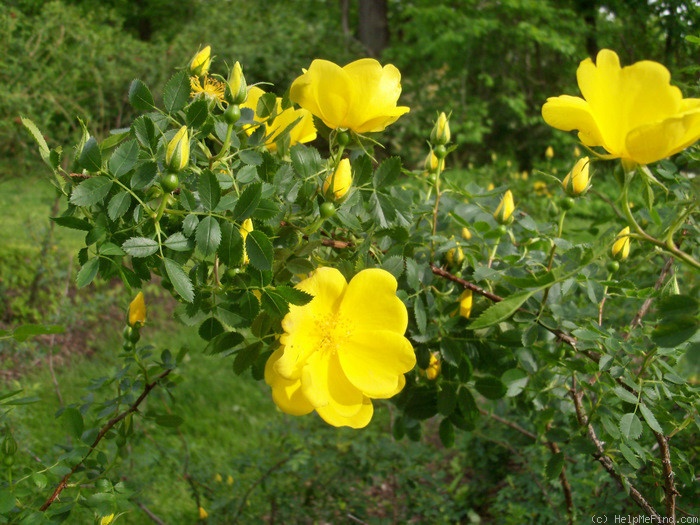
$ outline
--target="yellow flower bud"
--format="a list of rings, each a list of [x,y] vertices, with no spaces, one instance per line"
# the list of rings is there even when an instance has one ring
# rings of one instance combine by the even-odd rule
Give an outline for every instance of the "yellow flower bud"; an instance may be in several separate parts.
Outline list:
[[[576,163],[572,169],[567,175],[562,182],[563,188],[568,195],[572,197],[577,197],[583,194],[588,190],[590,177],[589,174],[590,161],[588,157],[581,157]]]
[[[426,175],[432,173],[436,173],[438,169],[439,165],[439,161],[432,150],[431,150],[426,157],[424,163],[424,171]]]
[[[460,306],[459,309],[460,316],[465,318],[469,318],[471,313],[473,301],[473,295],[471,290],[467,289],[462,292],[460,296],[459,301]]]
[[[135,298],[131,302],[128,309],[128,324],[133,327],[137,325],[141,325],[145,324],[146,318],[146,307],[143,293],[139,291]]]
[[[457,247],[449,249],[446,254],[446,258],[449,264],[453,266],[458,266],[463,262],[464,258],[464,254],[462,249],[459,245]]]
[[[247,98],[247,85],[245,77],[244,77],[240,63],[236,61],[230,73],[228,81],[228,88],[227,99],[230,104],[243,104]]]
[[[114,513],[107,515],[100,518],[99,525],[109,525],[113,522],[114,518]]]
[[[461,231],[461,235],[463,239],[468,240],[472,239],[472,235],[470,231],[467,227],[463,227]]]
[[[214,481],[218,483],[220,483],[224,480],[223,479],[220,473],[216,473],[214,477]]]
[[[612,247],[612,256],[617,260],[625,260],[629,256],[630,246],[630,236],[629,238],[630,228],[625,226],[618,234],[614,243]]]
[[[582,155],[581,154],[580,150],[578,146],[575,146],[573,152],[573,154],[575,158],[578,158]]]
[[[243,263],[244,265],[249,263],[249,258],[245,246],[245,242],[248,234],[254,230],[252,219],[249,218],[244,220],[239,230],[243,240]]]
[[[512,214],[515,208],[512,192],[509,190],[507,190],[494,213],[494,217],[499,223],[504,224],[509,224],[512,220]]]
[[[533,184],[533,188],[536,194],[540,196],[548,196],[551,194],[550,193],[545,182],[541,181],[535,181]]]
[[[554,156],[554,151],[551,145],[546,148],[545,155],[545,157],[549,160],[551,160]]]
[[[340,201],[347,193],[352,185],[352,173],[350,161],[348,158],[344,158],[340,162],[334,173],[326,177],[322,190],[326,199],[332,201]]]
[[[521,172],[521,179],[527,181],[529,177],[529,175],[528,171],[525,170]]]
[[[190,64],[190,71],[191,75],[198,76],[202,76],[208,73],[211,62],[211,46],[207,46],[197,53],[192,60]]]
[[[226,484],[230,486],[231,485],[234,483],[234,480],[232,476],[230,475],[228,475],[226,480]]]
[[[487,187],[487,191],[493,191],[491,190],[495,189],[495,187],[494,183],[489,183]]]
[[[204,508],[200,506],[198,509],[199,517],[200,520],[204,520],[208,518],[208,513]]]
[[[165,162],[166,166],[171,170],[177,172],[182,171],[189,163],[190,148],[189,137],[187,126],[182,126],[170,141],[166,147]]]
[[[448,116],[443,112],[441,112],[438,117],[430,136],[430,142],[434,145],[444,145],[450,142],[451,137]]]
[[[429,364],[425,371],[426,376],[430,381],[435,380],[439,376],[441,369],[441,363],[439,358],[437,352],[432,352],[430,358]]]

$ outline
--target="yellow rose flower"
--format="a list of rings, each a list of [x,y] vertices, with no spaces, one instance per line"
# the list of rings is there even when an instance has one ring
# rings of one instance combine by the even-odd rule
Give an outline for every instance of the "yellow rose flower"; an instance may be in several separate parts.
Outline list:
[[[577,71],[577,79],[583,98],[565,95],[549,98],[542,108],[542,116],[550,126],[565,131],[578,130],[578,137],[584,145],[591,147],[603,147],[612,157],[619,158],[629,163],[648,164],[675,154],[695,143],[700,137],[700,99],[684,99],[680,90],[670,84],[670,73],[663,65],[652,61],[641,61],[629,66],[621,67],[617,53],[603,48],[598,54],[595,63],[589,58],[581,62]]]
[[[499,223],[504,224],[509,224],[512,220],[512,214],[515,208],[514,203],[513,196],[511,190],[507,190],[504,195],[494,213],[494,217]]]
[[[113,521],[115,516],[113,512],[111,514],[104,516],[101,517],[99,521],[99,525],[111,525]]]
[[[625,227],[619,232],[613,245],[611,250],[613,257],[617,260],[625,260],[629,256],[630,248],[630,236],[629,238],[630,231],[630,227]]]
[[[383,269],[367,269],[360,272],[348,283],[338,270],[322,266],[295,287],[315,297],[305,306],[290,305],[289,312],[282,321],[283,334],[280,338],[281,347],[270,356],[265,366],[265,382],[272,387],[272,398],[281,411],[295,415],[303,415],[315,411],[328,423],[334,426],[365,427],[374,413],[371,399],[389,398],[401,391],[405,384],[404,374],[414,367],[416,360],[412,345],[404,335],[408,324],[408,314],[405,304],[396,296],[397,280]]]
[[[265,144],[271,152],[277,150],[275,142],[281,133],[294,123],[294,127],[289,131],[290,145],[310,142],[316,138],[316,131],[311,113],[303,109],[296,109],[292,107],[282,110],[281,98],[277,97],[277,112],[276,116],[272,122],[262,118],[255,116],[255,121],[260,122],[265,121],[266,133],[266,140]],[[247,99],[239,107],[252,109],[255,113],[259,99],[265,92],[257,86],[251,86],[248,90]],[[246,131],[250,136],[256,128],[251,126],[246,128]]]
[[[146,307],[143,293],[140,290],[130,304],[128,310],[128,324],[133,327],[138,324],[141,325],[145,324],[146,318]]]
[[[401,92],[401,76],[399,70],[393,65],[382,66],[377,60],[365,58],[355,61],[343,67],[328,61],[318,59],[313,61],[308,70],[294,81],[290,89],[290,99],[321,119],[330,129],[349,129],[359,134],[382,131],[401,116],[409,111],[408,107],[396,105]]]
[[[590,177],[590,161],[588,157],[581,157],[576,163],[572,169],[567,175],[562,182],[562,186],[567,194],[573,197],[580,196],[588,190]]]
[[[340,162],[334,173],[327,176],[323,184],[322,190],[327,199],[333,201],[339,201],[345,196],[352,186],[352,173],[350,161],[348,158],[343,158]]]

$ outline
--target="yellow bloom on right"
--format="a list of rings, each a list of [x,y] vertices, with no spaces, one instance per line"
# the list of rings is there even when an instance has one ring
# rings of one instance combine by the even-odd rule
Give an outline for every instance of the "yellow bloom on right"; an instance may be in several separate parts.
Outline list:
[[[578,130],[578,137],[584,145],[591,147],[602,147],[613,157],[627,162],[645,165],[668,157],[685,149],[700,139],[700,98],[683,98],[680,89],[670,84],[671,76],[667,68],[657,62],[645,60],[621,68],[618,55],[613,51],[604,48],[598,54],[595,63],[589,58],[581,62],[577,71],[577,79],[583,98],[566,95],[549,98],[542,108],[542,116],[549,126],[565,131]]]

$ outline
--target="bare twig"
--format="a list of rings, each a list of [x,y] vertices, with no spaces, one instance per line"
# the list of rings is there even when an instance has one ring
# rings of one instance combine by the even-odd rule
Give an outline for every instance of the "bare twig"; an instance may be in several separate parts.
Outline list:
[[[166,523],[156,515],[148,508],[142,503],[141,502],[137,502],[137,506],[155,523],[158,525],[166,525]]]
[[[668,440],[663,434],[653,431],[660,449],[664,482],[666,517],[670,519],[670,523],[676,523],[676,496],[679,494],[675,487],[673,470],[670,458],[670,452],[668,444]]]
[[[578,421],[580,425],[586,428],[588,436],[595,446],[596,450],[593,456],[603,467],[608,473],[624,490],[628,489],[630,497],[651,517],[661,522],[661,517],[658,513],[636,488],[627,480],[622,477],[615,469],[614,464],[610,457],[605,453],[603,445],[589,421],[582,403],[583,392],[577,391],[575,376],[569,392],[573,400]]]
[[[142,393],[128,409],[111,419],[101,428],[86,454],[61,480],[51,495],[39,509],[44,512],[59,496],[66,487],[70,478],[86,460],[104,437],[113,427],[131,413],[136,412],[141,403],[145,400],[149,393],[156,387],[160,380],[164,379],[173,369],[168,369],[163,372],[152,382],[146,384]]]
[[[517,424],[511,421],[505,419],[497,415],[487,411],[483,409],[479,409],[479,412],[483,415],[485,415],[496,421],[505,425],[513,429],[530,438],[534,441],[538,441],[538,436]]]

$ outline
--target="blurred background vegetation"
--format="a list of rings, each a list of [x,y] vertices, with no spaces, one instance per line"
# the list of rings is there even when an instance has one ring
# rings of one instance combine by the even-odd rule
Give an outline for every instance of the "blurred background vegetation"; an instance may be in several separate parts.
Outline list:
[[[382,136],[388,153],[402,155],[411,169],[419,169],[427,152],[426,139],[438,111],[452,112],[451,126],[457,149],[449,158],[449,168],[469,168],[479,184],[511,184],[534,215],[545,212],[550,194],[545,184],[519,175],[536,167],[564,174],[573,162],[574,138],[544,126],[539,110],[548,96],[579,93],[574,75],[579,62],[604,47],[616,50],[624,64],[647,58],[665,63],[686,96],[698,96],[700,9],[695,0],[257,0],[194,0],[176,3],[169,0],[5,0],[0,7],[0,184],[0,328],[31,322],[57,323],[69,327],[65,336],[40,338],[12,349],[0,340],[1,389],[21,388],[43,402],[13,414],[14,431],[23,451],[45,458],[55,457],[63,432],[58,424],[46,426],[62,403],[85,394],[85,382],[114,366],[127,292],[110,282],[79,290],[75,286],[75,254],[82,241],[74,230],[55,230],[47,217],[59,215],[58,204],[19,116],[29,117],[46,133],[49,147],[76,143],[80,134],[79,117],[99,138],[131,121],[127,90],[133,78],[141,78],[157,96],[176,67],[181,67],[205,44],[222,58],[214,67],[240,60],[249,83],[271,82],[281,95],[314,57],[344,63],[368,55],[396,65],[403,74],[402,104],[412,109]],[[547,458],[518,433],[485,417],[474,432],[460,435],[453,451],[445,451],[428,431],[420,444],[392,441],[386,409],[363,434],[329,428],[316,418],[289,419],[276,412],[263,385],[233,379],[230,367],[213,358],[193,359],[183,366],[184,383],[177,389],[185,423],[176,431],[145,422],[132,458],[114,469],[135,490],[126,496],[138,511],[121,518],[126,522],[195,523],[199,503],[209,509],[209,523],[347,521],[352,513],[372,523],[453,523],[457,522],[542,523],[564,522],[561,492],[539,481]],[[196,334],[171,322],[172,305],[154,285],[146,290],[150,308],[149,339],[159,348],[200,347]],[[581,510],[601,507],[637,513],[604,472],[571,475]],[[592,203],[587,209],[591,218],[600,215]],[[548,145],[556,152],[553,159],[544,158]],[[308,521],[298,520],[301,508]]]
[[[391,151],[418,163],[424,154],[425,135],[438,110],[452,111],[453,136],[460,147],[452,162],[480,164],[491,160],[491,153],[512,159],[520,169],[530,169],[548,146],[566,142],[567,137],[542,125],[539,109],[547,97],[564,93],[577,94],[574,71],[581,60],[605,46],[616,50],[625,65],[644,58],[664,62],[688,97],[697,91],[698,47],[686,38],[700,35],[700,9],[694,0],[307,0],[299,3],[280,0],[192,0],[184,3],[165,0],[8,0],[0,8],[0,152],[22,162],[27,156],[27,137],[17,117],[25,114],[50,132],[49,145],[62,144],[77,136],[78,116],[99,136],[128,122],[131,116],[126,97],[129,81],[139,77],[158,93],[173,70],[191,57],[199,47],[208,44],[227,62],[241,61],[249,82],[271,82],[280,94],[313,58],[325,58],[342,64],[368,54],[396,65],[403,74],[403,102],[413,111],[391,128]]]

